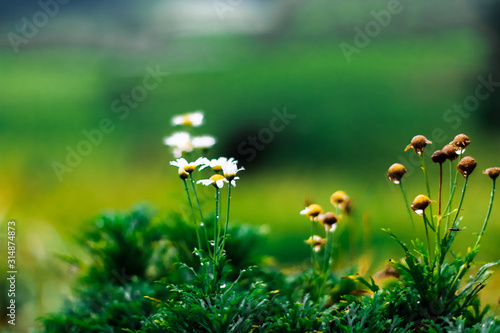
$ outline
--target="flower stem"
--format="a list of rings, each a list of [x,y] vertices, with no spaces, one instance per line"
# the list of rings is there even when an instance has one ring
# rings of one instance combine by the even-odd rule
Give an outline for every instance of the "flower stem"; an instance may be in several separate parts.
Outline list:
[[[220,256],[220,252],[218,252],[219,248],[219,234],[218,230],[219,208],[219,198],[220,190],[217,186],[216,189],[216,197],[215,195],[216,202],[215,211],[214,232],[214,238],[215,244],[214,251],[214,255],[216,263],[219,261]]]
[[[428,230],[428,220],[426,217],[425,212],[423,213],[423,217],[425,228],[426,235],[428,250],[428,259],[429,267],[431,267],[431,255],[430,244]]]
[[[231,182],[229,182],[228,185],[228,199],[227,206],[226,223],[225,225],[223,237],[221,249],[221,254],[224,250],[225,244],[226,242],[228,225],[229,221],[230,204],[231,194]]]
[[[454,220],[452,224],[452,228],[456,228],[456,222],[460,213],[461,207],[463,203],[464,198],[467,186],[469,176],[468,178],[468,175],[465,179],[464,184],[459,202],[458,208]]]
[[[481,239],[485,231],[487,224],[489,220],[493,204],[495,193],[495,187],[496,179],[494,179],[492,184],[492,188],[490,196],[490,200],[486,216],[480,234],[479,233],[475,246],[476,249],[479,246]]]
[[[442,188],[443,176],[443,172],[442,163],[439,163],[439,183],[438,202],[438,207],[437,226],[436,225],[437,239],[439,243],[440,241],[440,232],[441,226],[440,228],[441,220],[441,215],[442,195]]]
[[[424,158],[423,153],[419,155],[421,160],[421,166],[423,171],[426,184],[427,194],[430,200],[431,198],[431,194],[430,190],[429,181]],[[429,207],[431,217],[430,221],[430,225],[434,227],[432,206]]]
[[[206,228],[202,211],[201,207],[197,193],[194,179],[192,174],[190,174],[191,183],[192,185],[193,191],[195,195],[196,200],[199,212],[205,235],[205,239],[207,244],[208,252],[209,250],[209,255],[212,256],[212,253],[208,237],[207,229]]]
[[[403,181],[400,181],[399,186],[401,190],[404,200],[408,213],[410,220],[411,225],[415,236],[417,235],[413,220],[413,218],[411,210],[409,203],[407,199],[406,193],[403,187],[402,182]]]
[[[455,192],[458,179],[459,171],[457,170],[456,169],[455,176],[453,183],[451,183],[451,176],[453,172],[452,161],[450,161],[450,186],[451,186],[450,190],[450,194],[447,203],[444,210],[444,214],[448,214],[450,208],[451,210],[451,206]],[[449,224],[450,216],[448,215],[446,225],[446,229],[448,228]],[[460,161],[462,156],[462,152],[461,151],[458,160]]]
[[[312,275],[314,279],[315,265],[314,259],[315,257],[314,252],[314,248],[312,244],[311,245],[311,263]],[[315,239],[314,238],[314,220],[312,220],[311,225],[311,240]]]
[[[185,179],[183,179],[184,185],[185,185],[185,189],[187,196],[189,204],[191,208],[192,217],[195,228],[197,238],[198,248],[199,249],[201,249],[201,244],[199,232],[197,222],[196,224],[196,219],[194,209],[190,196],[187,183]]]

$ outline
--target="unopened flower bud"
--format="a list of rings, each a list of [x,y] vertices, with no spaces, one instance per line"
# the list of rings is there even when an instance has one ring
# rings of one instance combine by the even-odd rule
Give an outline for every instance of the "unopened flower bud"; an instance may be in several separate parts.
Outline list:
[[[412,204],[411,205],[411,209],[417,214],[422,216],[424,212],[424,211],[432,201],[426,196],[424,195],[418,195],[414,200]]]
[[[451,144],[458,149],[456,150],[462,151],[462,154],[465,149],[470,143],[470,140],[468,136],[464,134],[458,134],[450,144]]]
[[[416,154],[421,155],[424,151],[427,144],[431,144],[432,142],[428,140],[425,136],[421,135],[416,135],[418,136],[413,137],[410,144],[405,148],[405,152],[406,151],[412,147]]]
[[[351,201],[344,191],[336,191],[336,192],[332,194],[330,199],[333,206],[337,207],[343,210],[348,213],[350,212],[351,205]]]
[[[500,174],[500,168],[498,167],[491,167],[493,168],[489,168],[483,171],[483,174],[485,174],[489,176],[492,180],[495,180]]]
[[[402,164],[396,163],[389,167],[387,175],[387,178],[395,184],[400,184],[402,178],[407,172],[407,170]]]
[[[474,158],[467,156],[463,158],[460,161],[457,166],[457,170],[461,173],[463,177],[467,178],[472,173],[475,168],[477,164]]]
[[[445,154],[446,152],[447,159],[451,161],[457,159],[458,157],[456,148],[453,145],[449,144],[447,145],[445,145],[442,150]]]
[[[319,222],[323,224],[327,232],[330,231],[334,231],[336,228],[336,224],[338,220],[334,213],[330,212],[328,212],[324,214],[320,214],[318,217]]]
[[[444,151],[440,150],[436,150],[431,156],[431,158],[434,163],[438,163],[440,164],[444,163],[447,159],[447,155]]]
[[[318,215],[322,214],[323,210],[322,210],[321,206],[320,206],[316,204],[312,204],[310,205],[300,212],[301,215],[305,215],[311,219],[312,222]]]
[[[315,235],[310,237],[305,241],[305,242],[313,247],[313,249],[315,252],[319,252],[322,246],[325,244],[326,240],[326,239],[320,237],[320,236]]]

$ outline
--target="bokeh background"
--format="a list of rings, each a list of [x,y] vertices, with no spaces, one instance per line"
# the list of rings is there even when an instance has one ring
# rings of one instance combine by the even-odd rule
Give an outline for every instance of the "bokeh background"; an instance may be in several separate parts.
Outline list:
[[[363,256],[361,249],[351,249],[363,262],[366,275],[384,268],[386,259],[402,257],[401,249],[379,229],[389,227],[407,241],[411,235],[401,195],[385,176],[388,167],[395,162],[404,163],[409,171],[406,185],[410,198],[424,191],[423,179],[413,152],[402,152],[413,136],[421,133],[434,142],[429,151],[440,148],[460,133],[467,133],[473,142],[467,151],[478,160],[478,170],[472,177],[464,210],[464,225],[455,250],[464,252],[482,223],[489,199],[490,181],[479,171],[500,164],[500,65],[500,5],[495,1],[363,1],[153,0],[145,2],[126,0],[91,1],[69,0],[24,1],[2,0],[0,4],[0,205],[2,244],[5,240],[6,222],[13,219],[17,222],[18,302],[18,329],[24,332],[35,326],[35,318],[61,305],[62,295],[69,294],[74,272],[58,258],[58,254],[78,256],[82,252],[73,241],[80,228],[101,212],[109,209],[124,210],[144,201],[161,214],[185,205],[182,185],[169,162],[173,158],[168,148],[162,144],[163,138],[174,131],[169,122],[173,115],[199,109],[205,110],[206,124],[197,133],[214,135],[219,141],[210,156],[235,156],[246,169],[233,194],[232,217],[235,222],[266,226],[268,240],[261,253],[274,257],[278,266],[291,268],[307,259],[309,249],[303,242],[309,235],[310,223],[298,213],[308,201],[329,207],[329,196],[338,189],[348,192],[354,207],[351,231],[364,235]],[[500,254],[496,241],[499,230],[500,209],[496,205],[479,260],[497,260]],[[137,95],[144,79],[153,69],[163,73],[156,87],[143,95]],[[482,297],[495,308],[500,292],[500,276],[496,275]],[[103,119],[109,119],[112,128],[89,147],[82,146],[87,134],[99,130]],[[279,131],[269,131],[272,123],[280,124],[278,113],[290,115]],[[87,152],[80,159],[67,156],[77,149]],[[437,167],[429,164],[433,185],[437,176]],[[476,99],[477,87],[487,97]],[[0,299],[4,305],[7,293],[2,291]]]

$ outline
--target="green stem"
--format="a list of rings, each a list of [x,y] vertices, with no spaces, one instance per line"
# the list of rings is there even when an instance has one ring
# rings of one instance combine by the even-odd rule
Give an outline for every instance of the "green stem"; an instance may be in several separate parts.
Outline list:
[[[439,171],[440,169],[439,176],[439,183],[438,202],[438,207],[437,226],[436,225],[437,239],[439,243],[441,239],[440,237],[440,233],[441,225],[440,227],[442,217],[441,216],[442,195],[442,186],[443,176],[442,163],[439,163]]]
[[[425,164],[424,155],[423,157],[423,152],[418,156],[420,156],[421,162],[421,166],[423,171],[426,184],[428,198],[432,200],[431,195],[430,189],[428,176]],[[430,211],[431,218],[430,223],[431,221],[430,225],[434,226],[433,217],[434,219],[433,215],[432,206],[429,207]]]
[[[185,185],[185,189],[187,196],[189,204],[191,208],[192,217],[196,233],[197,238],[198,248],[199,249],[201,250],[201,244],[199,232],[197,223],[196,222],[195,212],[192,203],[189,192],[187,183],[185,179],[183,179],[184,185]]]
[[[467,186],[469,176],[468,178],[468,175],[465,179],[464,184],[459,202],[458,209],[452,224],[452,228],[456,228],[456,226],[455,224],[457,220],[460,213],[461,207],[463,203],[464,198]]]
[[[444,210],[445,215],[449,213],[455,192],[459,173],[458,168],[455,173],[455,177],[453,183],[452,185],[451,183],[450,195],[448,199],[447,204]],[[450,180],[451,178],[451,174],[453,173],[452,162],[451,160],[450,163]],[[448,229],[450,216],[447,216],[446,229],[447,227]],[[460,161],[462,156],[461,152],[458,159]]]
[[[480,234],[479,233],[475,246],[476,249],[479,246],[481,239],[485,231],[487,224],[489,220],[493,204],[495,193],[495,187],[496,179],[493,179],[492,188],[490,196],[490,200],[486,216]]]
[[[228,225],[229,221],[230,203],[231,195],[231,182],[229,182],[228,185],[228,198],[227,207],[226,222],[224,230],[223,239],[221,248],[221,252],[225,251],[224,250],[227,236]]]
[[[192,174],[190,174],[190,177],[193,190],[196,200],[201,220],[201,224],[203,225],[203,228],[207,245],[208,251],[209,251],[209,255],[212,256],[212,254],[211,247],[209,242],[207,230],[205,224],[205,219],[204,219],[200,203],[197,193],[194,178]]]
[[[324,269],[323,267],[324,273],[324,274],[321,285],[320,286],[318,294],[318,298],[320,297],[323,292],[324,287],[326,283],[330,269],[330,265],[331,251],[330,252],[331,244],[331,232],[327,230],[326,235],[325,254]]]
[[[426,218],[425,211],[423,213],[423,217],[425,228],[427,242],[428,250],[428,257],[429,269],[431,266],[431,254],[430,245],[428,229],[428,219]]]
[[[216,262],[217,263],[218,263],[220,256],[220,252],[218,252],[219,248],[219,234],[218,230],[219,208],[219,199],[220,189],[216,186],[215,185],[216,191],[216,197],[215,195],[216,202],[215,211],[214,232],[214,240],[215,244],[214,251],[214,255]]]
[[[415,236],[417,235],[413,219],[412,211],[411,210],[410,205],[407,199],[406,193],[403,187],[402,182],[403,181],[400,181],[399,186],[403,195],[404,201],[410,218],[410,222],[415,235]]]
[[[315,257],[314,252],[314,248],[312,244],[311,245],[311,263],[312,275],[314,279],[315,266],[314,257]],[[311,242],[314,238],[314,220],[312,220],[311,225]]]

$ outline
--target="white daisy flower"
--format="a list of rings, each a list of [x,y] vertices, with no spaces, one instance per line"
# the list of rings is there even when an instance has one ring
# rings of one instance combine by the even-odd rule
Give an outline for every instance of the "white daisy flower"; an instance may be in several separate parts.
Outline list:
[[[212,185],[217,188],[222,188],[224,185],[224,183],[228,183],[227,179],[222,176],[223,175],[216,174],[207,179],[205,179],[197,181],[198,184],[202,184],[206,186],[208,186]]]
[[[208,163],[204,164],[200,167],[200,170],[205,169],[203,168],[209,167],[216,172],[218,172],[222,171],[224,165],[229,161],[233,161],[233,158],[230,158],[229,160],[225,157],[220,157],[217,159],[213,159],[208,161]]]
[[[171,121],[172,125],[175,126],[181,125],[188,126],[197,127],[202,125],[203,121],[204,115],[202,111],[195,111],[195,112],[178,115],[174,116]]]
[[[177,132],[164,139],[164,144],[173,148],[173,153],[175,158],[181,157],[184,152],[191,152],[193,149],[193,145],[189,133],[185,132]]]
[[[193,137],[192,142],[193,147],[199,149],[207,149],[212,147],[216,143],[216,139],[214,137],[208,136],[199,136],[197,137]]]
[[[227,161],[222,166],[224,177],[225,177],[230,181],[240,178],[235,175],[240,171],[246,170],[243,167],[239,168],[237,166],[238,161],[237,161],[232,158]]]
[[[175,166],[179,168],[179,176],[181,173],[181,169],[189,174],[190,174],[195,170],[198,165],[205,164],[208,160],[208,159],[204,157],[200,157],[194,162],[188,162],[187,160],[183,158],[179,158],[175,161],[171,161],[169,165]]]

